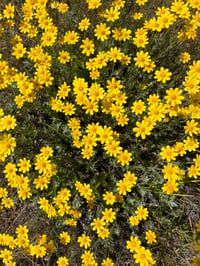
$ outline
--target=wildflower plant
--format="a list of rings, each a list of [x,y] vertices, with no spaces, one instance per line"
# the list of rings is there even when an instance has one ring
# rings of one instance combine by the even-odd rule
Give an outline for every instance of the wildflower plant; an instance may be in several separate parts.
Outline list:
[[[24,265],[34,263],[53,265],[185,265],[185,259],[194,265],[198,265],[199,258],[192,258],[199,249],[199,241],[189,254],[186,247],[192,243],[192,223],[196,225],[198,231],[199,210],[198,185],[200,173],[199,137],[200,101],[199,81],[200,77],[199,38],[200,16],[200,2],[192,0],[157,1],[154,5],[149,0],[91,0],[69,1],[27,0],[23,2],[9,3],[3,0],[0,6],[0,194],[0,209],[2,218],[8,216],[12,225],[8,231],[3,232],[7,226],[2,222],[0,237],[0,260],[6,265],[16,265],[22,260]],[[171,253],[175,246],[180,252]]]

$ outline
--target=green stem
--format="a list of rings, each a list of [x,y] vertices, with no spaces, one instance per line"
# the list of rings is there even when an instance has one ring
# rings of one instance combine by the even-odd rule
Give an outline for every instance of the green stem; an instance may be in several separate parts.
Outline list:
[[[45,123],[48,127],[55,131],[64,141],[68,144],[68,143],[65,138],[64,135],[57,131],[57,129],[55,129],[55,128],[51,126],[46,123]]]
[[[111,74],[111,78],[112,78],[114,70],[114,61],[113,61]]]
[[[177,196],[190,197],[194,197],[194,195],[182,194],[174,193],[170,194],[166,194],[165,192],[160,191],[156,191],[149,189],[148,188],[144,186],[139,186],[141,187],[145,190],[153,193],[156,193],[168,195],[170,196],[171,195]]]
[[[183,184],[186,183],[194,183],[198,182],[196,183],[200,182],[200,180],[192,180],[190,181],[182,181],[178,182]]]
[[[135,167],[137,165],[138,159],[138,139],[136,136],[136,148],[135,161]]]

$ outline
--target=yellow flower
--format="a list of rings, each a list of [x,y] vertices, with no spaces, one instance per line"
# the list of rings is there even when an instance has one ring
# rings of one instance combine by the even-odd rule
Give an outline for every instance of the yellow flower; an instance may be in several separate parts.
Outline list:
[[[46,248],[43,246],[37,245],[33,246],[33,244],[30,248],[30,252],[33,257],[35,254],[36,258],[40,258],[39,257],[41,258],[45,256],[46,254]]]
[[[119,191],[119,194],[122,195],[126,195],[128,191],[129,193],[131,190],[132,185],[130,185],[130,183],[123,179],[124,180],[119,180],[121,181],[117,182],[117,191]]]
[[[1,250],[0,253],[0,258],[2,258],[4,264],[5,262],[6,266],[8,262],[12,261],[12,251],[9,250],[5,248],[6,249]]]
[[[126,125],[128,125],[129,117],[128,119],[127,115],[120,114],[116,119],[118,123],[118,125],[122,126],[123,127]]]
[[[146,28],[148,29],[152,29],[150,30],[155,31],[160,32],[162,29],[161,23],[160,25],[155,17],[151,19],[146,23]]]
[[[66,84],[68,83],[65,82],[59,86],[58,89],[57,96],[60,98],[65,99],[68,95],[70,91],[70,86]]]
[[[59,259],[57,261],[57,265],[60,266],[65,266],[69,265],[68,259],[65,257],[59,257]]]
[[[49,207],[49,201],[44,197],[42,198],[40,198],[38,202],[39,205],[40,203],[40,209],[44,210],[45,212]]]
[[[65,223],[66,225],[75,226],[77,225],[77,221],[75,221],[75,220],[71,218],[72,219],[69,219],[65,220]]]
[[[16,165],[12,163],[7,163],[3,172],[6,174],[6,178],[10,176],[10,177],[14,177],[16,175],[17,169]]]
[[[164,67],[161,67],[160,70],[156,70],[155,72],[155,76],[154,77],[158,82],[167,83],[165,82],[170,80],[170,76],[173,74],[170,72],[169,73],[169,69],[165,69]]]
[[[30,161],[31,160],[28,160],[25,158],[21,159],[19,159],[19,163],[16,165],[19,167],[19,171],[23,172],[24,173],[29,172],[31,166]]]
[[[121,32],[122,34],[122,39],[125,43],[125,41],[131,39],[131,30],[129,29],[123,28]]]
[[[58,208],[58,212],[57,210],[58,216],[64,216],[64,215],[69,213],[70,209],[70,206],[69,205],[65,203],[66,204],[56,203]]]
[[[197,151],[195,150],[199,147],[199,143],[198,140],[192,137],[189,137],[188,135],[187,139],[184,140],[184,147],[189,151]]]
[[[113,36],[112,34],[112,36],[115,40],[122,41],[123,37],[122,31],[121,27],[117,28],[116,26],[113,31],[112,29]]]
[[[129,153],[128,150],[123,150],[125,151],[120,151],[118,155],[117,154],[118,161],[116,162],[121,163],[122,166],[129,165],[129,162],[133,161],[132,160],[132,153]]]
[[[165,107],[165,113],[167,114],[168,113],[170,117],[177,116],[178,114],[178,105],[173,105],[166,103],[164,107]]]
[[[105,223],[103,219],[97,218],[95,218],[91,224],[92,227],[95,232],[96,229],[97,233],[100,229],[104,228]]]
[[[161,150],[160,154],[163,160],[164,160],[166,159],[169,163],[171,160],[175,160],[175,159],[177,155],[176,150],[175,152],[175,148],[171,148],[168,144],[166,147],[162,147]]]
[[[15,138],[12,137],[11,134],[2,134],[4,135],[0,137],[0,161],[4,161],[7,156],[11,154],[12,151],[13,153],[15,146],[16,148],[16,143]]]
[[[18,195],[20,199],[21,198],[23,200],[24,200],[31,197],[32,195],[30,187],[27,185],[26,186],[20,187],[18,191]]]
[[[184,18],[188,18],[190,17],[190,13],[187,5],[182,1],[174,1],[171,6],[171,11],[177,13],[180,17]],[[194,1],[190,1],[191,4]]]
[[[199,127],[197,121],[196,123],[194,119],[190,120],[189,120],[186,122],[186,126],[184,126],[185,132],[186,135],[187,133],[191,136],[193,136],[193,134],[199,134]]]
[[[146,110],[146,108],[145,103],[141,100],[137,101],[135,101],[132,106],[131,108],[132,112],[136,114],[136,115],[141,114]]]
[[[197,94],[195,93],[199,92],[199,83],[198,79],[193,76],[186,76],[185,79],[184,83],[183,81],[184,89],[190,94]]]
[[[87,39],[83,39],[82,42],[83,44],[79,47],[82,49],[82,53],[88,55],[86,56],[91,56],[89,55],[94,54],[94,48],[95,46],[93,41],[91,40],[88,39],[90,38],[85,38]]]
[[[94,254],[92,253],[90,252],[92,251],[85,251],[81,256],[82,262],[86,264],[82,264],[82,265],[86,265],[90,266],[88,265],[92,265],[96,266],[98,264],[94,264],[95,262],[94,258]]]
[[[197,179],[198,176],[200,176],[200,167],[199,167],[195,165],[191,165],[191,167],[188,167],[188,175],[189,177],[193,177],[193,178]]]
[[[56,37],[55,33],[53,33],[49,30],[48,30],[44,32],[41,37],[41,46],[45,47],[46,46],[51,46],[55,43],[56,39]]]
[[[200,167],[200,155],[198,154],[196,154],[196,158],[193,159],[193,161],[194,161],[196,166]]]
[[[107,80],[107,84],[108,92],[109,93],[116,95],[117,95],[122,91],[120,91],[123,87],[122,83],[121,85],[121,80],[117,80],[113,77],[111,80]]]
[[[47,146],[46,147],[42,147],[40,150],[42,156],[44,156],[47,160],[48,158],[53,156],[53,149],[51,147]]]
[[[143,16],[143,14],[139,12],[137,13],[135,13],[131,16],[135,19],[133,20],[140,20]]]
[[[106,223],[110,223],[108,222],[112,223],[114,220],[115,218],[116,220],[116,212],[112,211],[112,208],[109,209],[105,208],[105,211],[102,212],[103,216],[102,219],[106,221]]]
[[[114,264],[110,258],[106,258],[106,260],[105,258],[101,264],[101,266],[114,266]]]
[[[131,186],[135,185],[136,183],[137,178],[133,172],[132,174],[129,170],[128,172],[124,174],[124,181],[128,182],[128,184],[129,182]]]
[[[168,182],[164,184],[162,188],[163,192],[166,192],[167,194],[171,194],[176,191],[178,191],[178,183],[177,183],[173,181],[168,181]]]
[[[135,65],[140,68],[144,68],[146,64],[150,62],[150,57],[148,53],[148,52],[141,51],[136,53],[136,58],[135,56],[134,61],[136,61]]]
[[[68,11],[69,7],[66,3],[59,3],[57,9],[58,7],[58,10],[62,13],[66,13]]]
[[[6,246],[7,246],[11,249],[14,249],[16,246],[16,239],[8,234],[4,234],[5,237],[3,237],[5,242],[4,242]]]
[[[200,232],[200,219],[197,224],[195,224],[197,232]]]
[[[5,188],[0,187],[0,198],[6,198],[8,194],[8,192],[6,188]]]
[[[113,132],[111,128],[112,127],[109,127],[105,125],[104,127],[100,126],[99,127],[97,132],[99,136],[99,139],[101,143],[102,144],[110,142],[113,138],[112,133],[113,135]]]
[[[168,11],[168,13],[166,10],[165,14],[160,15],[157,19],[157,21],[161,28],[169,28],[176,20],[174,14],[173,14]]]
[[[120,104],[114,104],[114,103],[111,105],[110,112],[113,117],[119,118],[122,114],[123,116],[124,111],[125,113],[124,106]]]
[[[142,206],[138,207],[137,206],[137,210],[135,212],[137,216],[138,220],[142,220],[142,219],[146,220],[148,216],[148,212],[147,208],[145,208]]]
[[[10,208],[15,205],[14,204],[14,203],[12,199],[8,197],[4,197],[1,202],[2,206],[3,205],[5,206],[3,207]]]
[[[130,250],[130,252],[134,252],[138,249],[139,249],[141,245],[141,241],[137,239],[139,238],[137,236],[133,238],[133,236],[131,236],[130,238],[130,242],[129,240],[125,243],[127,243],[126,248]]]
[[[5,23],[5,27],[10,29],[11,28],[13,27],[15,23],[14,22],[13,20],[7,20]]]
[[[0,118],[0,132],[6,130],[14,129],[15,128],[17,124],[16,123],[16,118],[15,120],[14,116],[8,115],[6,116],[5,116],[2,118]]]
[[[67,116],[73,116],[71,115],[75,114],[76,109],[74,104],[66,102],[63,107],[63,108],[62,112]]]
[[[120,203],[124,201],[124,197],[120,194],[115,194],[115,199],[116,203]]]
[[[38,244],[40,245],[44,245],[47,241],[47,235],[45,234],[41,235],[39,235],[38,238]]]
[[[80,243],[80,247],[84,247],[86,249],[90,247],[91,238],[90,240],[89,236],[87,236],[84,234],[81,235],[83,236],[78,237],[78,242]]]
[[[104,52],[99,52],[96,57],[97,58],[91,59],[95,61],[93,61],[93,67],[91,68],[95,68],[100,69],[106,66],[109,59],[109,57],[108,53],[103,51]]]
[[[46,208],[45,211],[47,214],[48,218],[55,217],[57,214],[56,210],[53,205],[49,204]]]
[[[180,168],[176,165],[171,163],[168,163],[166,166],[165,164],[162,170],[162,171],[164,174],[164,178],[169,180],[173,180],[174,181],[178,179],[178,176]]]
[[[192,259],[192,266],[199,266],[200,264],[200,257],[196,257]]]
[[[29,230],[28,230],[27,226],[24,226],[20,225],[20,226],[16,228],[16,233],[18,236],[22,236],[26,237],[28,233]]]
[[[112,48],[111,48],[109,52],[108,51],[110,61],[116,62],[117,60],[121,60],[122,56],[121,49],[119,49],[116,47]]]
[[[70,243],[70,239],[71,239],[69,234],[67,233],[69,232],[62,232],[61,234],[60,232],[59,240],[60,238],[60,243],[66,245],[69,243]]]
[[[102,3],[101,4],[101,0],[87,0],[89,10],[90,9],[95,9],[99,7]]]
[[[141,246],[142,247],[140,247],[136,250],[136,254],[133,255],[135,259],[135,262],[140,264],[141,265],[146,265],[150,264],[147,262],[151,261],[152,257],[151,253],[149,249],[145,249],[145,248]]]
[[[93,149],[94,148],[86,147],[81,149],[81,153],[83,157],[83,159],[85,159],[89,160],[93,155]]]
[[[101,227],[103,228],[99,228],[101,229],[97,231],[98,237],[100,237],[102,239],[108,238],[108,237],[110,233],[108,228],[104,227]]]
[[[144,48],[148,43],[148,37],[145,35],[139,35],[134,38],[133,39],[133,43],[139,48]]]
[[[85,148],[89,148],[89,147],[91,148],[95,146],[97,146],[96,139],[97,138],[93,135],[87,134],[88,135],[84,135],[82,141],[82,142],[85,147]]]
[[[108,39],[108,34],[109,36],[111,32],[110,31],[110,27],[106,27],[106,23],[99,23],[101,24],[97,24],[95,30],[94,29],[95,35],[99,41],[99,39],[102,41],[106,41],[104,40]]]
[[[101,85],[95,82],[93,83],[92,83],[89,89],[88,95],[89,93],[89,99],[94,102],[94,101],[98,101],[102,99],[103,99],[104,95],[104,90],[101,86]]]
[[[79,38],[79,36],[77,32],[73,31],[68,31],[67,33],[66,31],[64,38],[64,42],[67,42],[68,44],[72,44],[72,45],[77,43]]]
[[[130,216],[129,221],[132,226],[136,226],[140,223],[139,222],[138,216]]]
[[[147,240],[147,244],[157,243],[155,242],[157,242],[155,232],[153,232],[150,230],[146,232],[146,236],[145,239]]]
[[[184,63],[188,63],[189,62],[191,58],[189,53],[185,52],[182,52],[179,56],[179,60]]]
[[[0,73],[3,75],[7,73],[9,69],[9,66],[7,61],[0,61]]]
[[[61,51],[59,51],[59,57],[58,58],[60,62],[64,64],[70,61],[70,56],[68,52],[63,50]]]
[[[120,62],[124,65],[129,65],[131,62],[131,57],[130,57],[127,55],[122,54],[122,59],[121,57]]]
[[[79,29],[82,31],[87,30],[90,24],[90,20],[87,18],[84,19],[83,18],[79,24]]]
[[[92,188],[91,190],[90,184],[88,184],[84,183],[81,187],[79,191],[80,195],[86,198],[89,198],[93,193]]]
[[[114,196],[113,192],[110,192],[106,191],[106,193],[101,196],[103,196],[103,200],[105,200],[107,205],[110,205],[108,204],[113,205],[115,202],[115,194]]]
[[[9,19],[10,18],[14,18],[14,13],[15,9],[14,4],[13,6],[10,2],[9,4],[5,5],[5,9],[3,10],[3,14],[5,18]]]
[[[114,21],[119,19],[120,12],[119,12],[118,8],[113,8],[112,6],[109,10],[107,9],[106,8],[105,13],[104,17],[108,20],[106,21]]]
[[[84,78],[79,78],[75,77],[73,81],[74,91],[75,94],[78,95],[87,93],[88,89],[88,84],[85,80]]]
[[[39,173],[46,173],[49,169],[50,171],[50,165],[51,161],[45,158],[41,157],[42,158],[38,158],[35,163],[35,169],[39,171]]]
[[[90,78],[93,80],[97,80],[99,78],[100,74],[98,70],[91,70],[90,73]]]
[[[40,175],[42,176],[38,176],[38,178],[35,178],[33,182],[33,184],[37,185],[36,186],[36,190],[37,189],[43,190],[48,188],[48,184],[50,183],[50,178],[46,175]]]
[[[168,89],[170,90],[166,90],[166,94],[167,94],[165,97],[165,99],[168,101],[166,102],[172,105],[172,106],[179,105],[183,102],[181,101],[185,99],[186,98],[182,95],[183,91],[178,89],[178,88],[173,89],[173,88]]]
[[[114,5],[115,7],[120,9],[120,8],[124,7],[125,3],[125,1],[123,0],[113,0],[112,3],[113,7]]]
[[[140,5],[144,5],[148,0],[136,0],[136,2],[140,7]]]
[[[71,195],[71,194],[70,190],[66,188],[62,188],[58,193],[58,197],[65,201],[68,201],[70,199]]]
[[[150,130],[151,132],[151,127],[149,127],[148,123],[143,120],[142,122],[137,121],[136,123],[136,127],[133,128],[133,133],[134,131],[136,133],[136,137],[142,136],[140,137],[143,139],[147,138],[146,137],[146,135],[150,135],[151,134]]]
[[[186,149],[183,142],[176,142],[175,148],[175,152],[176,151],[178,155],[183,156],[186,154]]]

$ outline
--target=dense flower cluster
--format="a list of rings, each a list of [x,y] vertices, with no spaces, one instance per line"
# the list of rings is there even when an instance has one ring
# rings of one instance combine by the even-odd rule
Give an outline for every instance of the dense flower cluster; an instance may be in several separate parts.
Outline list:
[[[142,9],[148,0],[134,0],[134,12],[127,10],[128,1],[122,0],[107,1],[106,7],[102,0],[81,0],[80,3],[87,11],[66,26],[64,22],[70,11],[73,18],[73,11],[70,4],[56,1],[40,0],[26,0],[18,11],[12,3],[6,4],[0,16],[0,38],[9,32],[11,49],[10,60],[4,59],[4,55],[0,53],[0,90],[5,91],[9,88],[14,89],[13,98],[18,112],[25,110],[26,106],[30,106],[42,98],[42,92],[49,93],[47,112],[62,118],[67,128],[66,132],[71,134],[71,146],[81,158],[88,162],[92,161],[99,152],[110,166],[116,165],[120,169],[111,186],[105,180],[104,185],[97,179],[95,184],[82,181],[79,177],[72,185],[66,181],[65,186],[53,185],[53,181],[60,178],[63,166],[54,163],[53,148],[45,145],[31,162],[28,156],[9,160],[9,156],[14,154],[16,139],[8,131],[15,130],[18,124],[14,115],[4,114],[4,110],[0,108],[0,162],[4,163],[3,172],[7,187],[0,187],[1,209],[13,207],[16,199],[24,201],[41,194],[37,201],[39,208],[48,219],[63,219],[68,231],[59,232],[59,246],[74,243],[73,230],[85,215],[79,207],[86,201],[88,212],[92,213],[99,201],[104,206],[91,216],[87,231],[82,232],[76,240],[83,250],[80,259],[83,266],[98,265],[98,260],[92,250],[92,233],[103,242],[109,238],[120,214],[121,208],[125,210],[124,216],[131,229],[142,224],[151,212],[142,203],[131,212],[126,213],[126,199],[143,179],[136,167],[138,160],[138,148],[144,149],[154,136],[162,135],[163,128],[169,123],[169,127],[177,128],[182,132],[183,138],[177,138],[165,145],[161,143],[156,153],[157,161],[163,161],[160,171],[163,181],[152,185],[165,194],[175,194],[183,182],[197,179],[200,175],[199,137],[200,129],[199,123],[200,115],[200,61],[187,51],[182,51],[177,57],[177,66],[184,69],[181,81],[173,82],[176,78],[176,74],[170,65],[164,62],[162,54],[158,55],[154,48],[155,42],[159,42],[159,38],[166,38],[172,28],[178,45],[198,38],[200,23],[200,2],[195,0],[171,0],[168,7],[162,6],[151,12],[151,16],[146,16]],[[39,236],[33,244],[28,235],[29,230],[26,225],[21,225],[15,229],[17,237],[6,234],[0,234],[0,245],[6,247],[0,251],[0,257],[5,265],[16,265],[12,255],[14,248],[22,248],[24,253],[38,259],[56,251],[53,240],[47,242],[48,236],[44,234]],[[150,266],[156,263],[151,252],[146,246],[157,242],[157,237],[151,226],[141,239],[133,232],[125,246],[132,254],[135,262],[142,266]],[[70,265],[68,257],[58,255],[57,265],[61,266]],[[100,262],[102,266],[114,266],[113,260],[106,255]],[[190,160],[184,166],[179,163],[180,159],[187,160],[189,156]],[[170,45],[164,53],[164,59],[169,55]],[[137,80],[133,85],[127,84],[132,82],[131,75]],[[193,265],[198,265],[200,258],[195,258]],[[104,192],[96,192],[101,184]],[[73,74],[66,75],[69,70],[73,68]],[[61,18],[59,22],[53,17],[57,15]],[[198,242],[195,250],[200,251]],[[13,190],[17,196],[12,198]],[[127,18],[123,17],[127,11]],[[105,170],[101,174],[105,177]]]
[[[4,115],[4,113],[3,109],[0,109],[0,133],[4,133],[0,135],[0,161],[5,161],[6,157],[10,155],[14,150],[14,149],[16,146],[16,142],[15,138],[10,134],[4,132],[15,128],[17,124],[16,125],[16,120],[14,116],[8,115]]]

